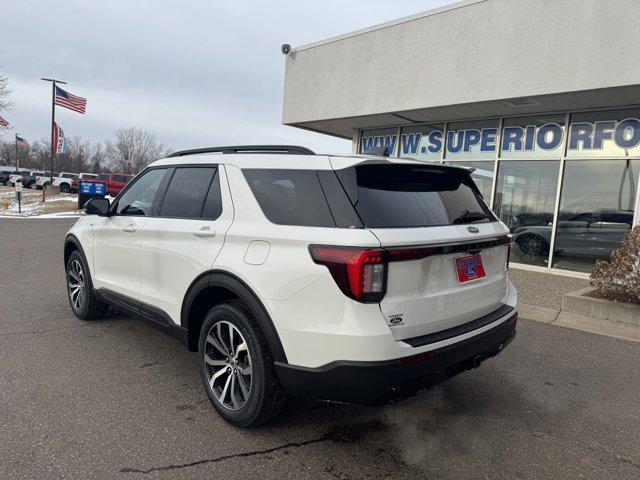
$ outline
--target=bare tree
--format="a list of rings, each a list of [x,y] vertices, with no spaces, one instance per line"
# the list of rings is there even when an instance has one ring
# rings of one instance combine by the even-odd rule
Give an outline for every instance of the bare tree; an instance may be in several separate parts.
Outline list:
[[[10,99],[11,91],[9,84],[9,78],[4,74],[0,72],[0,113],[10,109],[14,105]],[[7,127],[0,126],[0,138],[7,131]]]
[[[129,174],[136,174],[146,167],[151,162],[168,154],[170,150],[159,142],[154,134],[141,128],[133,127],[125,129],[121,129],[114,132],[115,139],[105,141],[106,153],[109,168],[113,171]]]
[[[10,99],[10,96],[12,92],[9,85],[9,81],[8,77],[4,74],[0,73],[0,112],[8,110],[13,106],[13,104]]]

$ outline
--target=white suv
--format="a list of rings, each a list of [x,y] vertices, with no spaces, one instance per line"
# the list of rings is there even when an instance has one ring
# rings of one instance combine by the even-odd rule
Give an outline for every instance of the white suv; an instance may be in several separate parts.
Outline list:
[[[496,355],[514,338],[516,323],[516,292],[507,275],[510,232],[486,206],[467,169],[385,157],[316,155],[301,146],[227,147],[178,152],[147,167],[111,203],[105,198],[90,200],[86,214],[67,233],[64,250],[68,295],[75,316],[87,320],[103,317],[109,305],[138,316],[184,342],[196,355],[207,397],[222,417],[238,426],[261,425],[276,415],[286,395],[374,405],[420,391]]]

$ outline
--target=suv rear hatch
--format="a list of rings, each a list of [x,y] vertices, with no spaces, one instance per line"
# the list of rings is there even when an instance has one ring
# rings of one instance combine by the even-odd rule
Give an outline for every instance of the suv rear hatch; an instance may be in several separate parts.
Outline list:
[[[364,227],[369,229],[379,240],[381,245],[389,254],[385,294],[379,306],[396,340],[409,339],[447,330],[478,319],[501,308],[508,286],[506,271],[510,238],[508,230],[490,211],[466,169],[435,164],[422,164],[411,162],[366,162],[342,169],[332,158],[336,174]]]

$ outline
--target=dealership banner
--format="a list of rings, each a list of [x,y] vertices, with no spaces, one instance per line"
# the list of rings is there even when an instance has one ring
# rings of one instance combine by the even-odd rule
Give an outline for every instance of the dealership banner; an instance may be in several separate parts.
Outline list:
[[[64,133],[61,127],[56,123],[54,123],[54,145],[56,154],[62,154],[66,152],[67,148],[66,137],[65,139]]]
[[[442,150],[445,149],[447,158],[494,158],[499,147],[503,156],[526,157],[542,156],[547,157],[559,157],[564,150],[567,132],[564,125],[556,123],[544,123],[539,125],[505,125],[499,137],[497,128],[473,128],[447,131],[446,136],[442,130],[424,128],[425,131],[417,131],[400,134],[399,146],[397,133],[367,135],[365,130],[361,139],[361,151],[365,152],[368,148],[386,146],[392,154],[398,146],[399,156],[423,157],[428,160],[441,157]],[[577,151],[580,155],[599,156],[623,156],[630,155],[629,151],[640,146],[640,120],[636,118],[626,118],[621,120],[608,120],[592,122],[576,122],[570,124],[568,133],[567,156],[574,156]],[[418,126],[412,127],[413,130],[419,130]]]

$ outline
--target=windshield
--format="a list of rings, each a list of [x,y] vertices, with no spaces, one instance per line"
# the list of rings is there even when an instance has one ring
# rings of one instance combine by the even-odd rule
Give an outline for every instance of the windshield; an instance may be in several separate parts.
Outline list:
[[[396,228],[423,227],[490,222],[498,221],[485,203],[480,193],[470,177],[469,172],[462,169],[449,168],[438,165],[402,165],[375,164],[357,166],[335,171],[365,227],[372,228]]]

